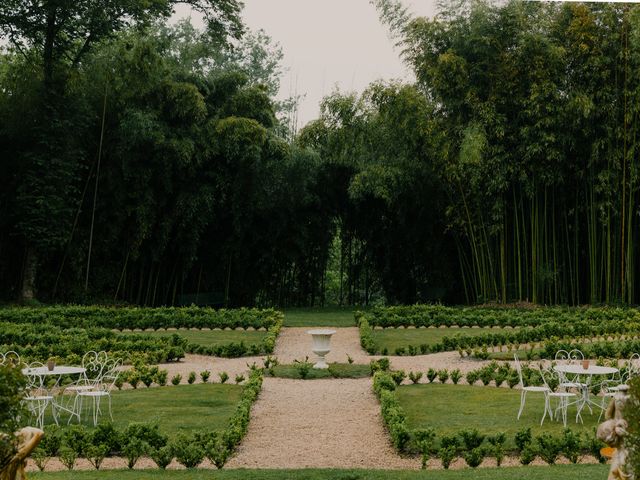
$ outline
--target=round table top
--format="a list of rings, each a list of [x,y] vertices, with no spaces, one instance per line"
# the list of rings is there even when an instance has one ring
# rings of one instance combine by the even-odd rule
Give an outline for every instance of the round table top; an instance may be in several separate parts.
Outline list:
[[[49,370],[47,366],[32,368],[26,368],[21,371],[25,375],[35,375],[42,376],[57,375],[76,374],[80,374],[86,372],[86,368],[80,367],[68,366],[60,365],[56,365],[53,370]]]
[[[556,371],[572,374],[597,375],[610,375],[619,372],[619,369],[613,367],[609,367],[594,365],[590,364],[588,368],[585,370],[581,364],[566,364],[562,365],[558,365],[554,367]]]
[[[307,333],[311,335],[332,335],[336,333],[336,330],[326,329],[312,329],[314,330],[309,330]]]

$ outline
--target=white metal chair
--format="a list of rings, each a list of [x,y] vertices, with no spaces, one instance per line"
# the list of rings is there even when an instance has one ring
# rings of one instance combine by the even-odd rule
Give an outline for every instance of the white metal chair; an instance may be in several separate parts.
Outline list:
[[[92,416],[94,426],[97,425],[99,417],[103,414],[100,407],[101,399],[106,398],[108,402],[108,410],[110,418],[113,422],[111,396],[111,392],[120,373],[121,360],[110,360],[106,362],[100,381],[94,384],[94,389],[78,392],[77,396],[79,400],[78,416],[81,415],[83,399],[87,398],[92,400]]]
[[[640,374],[640,354],[634,353],[627,363],[625,372],[619,376],[619,381],[617,382],[613,379],[603,382],[603,386],[607,383],[606,387],[609,392],[616,392],[623,389],[628,389],[630,380]]]
[[[75,417],[80,421],[81,400],[78,396],[79,393],[89,391],[94,389],[97,383],[101,381],[108,358],[106,352],[101,352],[89,351],[82,357],[82,366],[85,370],[77,381],[64,387],[64,393],[69,393],[73,395],[73,404],[69,410],[72,412],[69,418],[68,423]]]
[[[584,354],[579,350],[575,349],[568,352],[565,350],[559,350],[555,356],[555,361],[558,363],[563,363],[571,365],[584,360]],[[561,372],[557,372],[559,377],[561,387],[567,389],[575,388],[582,390],[588,386],[584,383],[579,381],[579,375],[568,376],[566,373]]]
[[[610,400],[614,398],[617,393],[624,388],[628,388],[628,385],[618,383],[614,381],[606,380],[601,383],[602,395],[602,399],[600,407],[601,411],[598,419],[598,423],[599,423],[605,411]]]
[[[38,362],[34,362],[28,366],[27,375],[27,395],[23,398],[30,412],[35,419],[37,426],[42,430],[44,426],[44,418],[47,409],[50,405],[54,422],[58,425],[58,421],[54,397],[47,390],[45,386],[45,376],[38,373],[36,369],[45,369],[44,365]]]
[[[563,425],[567,427],[567,413],[569,405],[576,404],[579,402],[578,394],[564,390],[562,385],[560,373],[548,368],[540,368],[540,374],[547,391],[545,391],[545,411],[541,421],[542,426],[548,412],[551,420],[553,420],[559,410],[562,416]],[[553,379],[558,381],[558,391],[554,391],[549,381]],[[557,399],[557,406],[554,414],[551,405],[551,399]],[[582,420],[579,410],[576,418]]]
[[[629,389],[629,381],[640,374],[640,354],[634,353],[627,363],[625,373],[620,374],[619,378],[612,378],[601,383],[602,400],[600,406],[601,410],[598,421],[600,421],[609,401],[620,391]]]
[[[588,391],[590,387],[587,383],[581,382],[578,374],[570,376],[563,372],[557,372],[560,383],[559,387],[565,391],[569,391],[573,389],[580,391],[583,397],[588,395]],[[569,365],[575,364],[584,360],[584,356],[583,352],[577,349],[570,350],[572,351],[560,350],[555,354],[555,361],[558,363],[563,363]],[[590,405],[586,404],[592,414],[593,413]]]
[[[20,366],[22,363],[21,359],[18,353],[14,351],[9,351],[4,354],[0,353],[0,365],[7,365]]]
[[[546,394],[549,389],[545,386],[525,386],[525,384],[522,372],[522,368],[519,360],[517,354],[514,354],[515,365],[519,378],[519,383],[521,390],[521,401],[519,411],[517,417],[518,421],[519,420],[524,409],[526,401],[526,394],[530,392],[533,393],[541,393]],[[545,400],[546,402],[546,395]]]

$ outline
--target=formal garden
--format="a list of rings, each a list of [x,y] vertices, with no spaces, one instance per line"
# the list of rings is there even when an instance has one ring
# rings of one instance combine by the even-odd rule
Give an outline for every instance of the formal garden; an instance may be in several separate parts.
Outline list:
[[[333,22],[315,39],[311,28],[326,22],[282,6],[316,8],[321,0],[279,0],[280,7],[256,17],[279,21],[275,32],[265,31],[251,14],[271,0],[2,0],[0,8],[0,480],[32,479],[418,479],[565,480],[625,479],[640,468],[640,186],[640,6],[621,2],[433,1],[429,15],[416,14],[404,0],[321,1]],[[328,51],[353,80],[350,91],[324,77],[312,120],[304,116],[305,100],[278,34],[295,27],[295,44],[314,39],[304,58],[327,70],[318,52]],[[368,77],[366,86],[353,88],[358,72],[384,71],[384,62],[364,58],[376,48],[368,28],[384,38],[405,70],[400,79]],[[334,41],[348,19],[348,41]]]
[[[637,309],[616,307],[564,308],[445,307],[438,305],[416,305],[409,307],[280,311],[272,309],[147,308],[62,306],[1,308],[3,377],[10,381],[18,356],[28,383],[35,377],[28,370],[53,360],[56,365],[38,388],[52,397],[49,403],[34,405],[33,383],[11,407],[23,407],[18,423],[40,426],[46,433],[26,464],[33,478],[110,478],[205,477],[212,468],[220,478],[276,478],[275,474],[299,478],[385,478],[391,468],[395,478],[461,478],[474,468],[474,478],[554,478],[579,474],[588,479],[606,476],[608,456],[595,432],[610,401],[605,386],[631,381],[640,366],[633,357]],[[616,367],[617,373],[588,385],[587,397],[592,403],[580,414],[582,389],[551,384],[547,390],[531,391],[519,417],[523,388],[545,386],[545,367],[576,363],[572,358],[555,357],[556,352],[577,351],[580,347],[595,366]],[[109,412],[104,401],[96,419],[91,405],[71,406],[85,383],[98,391],[107,380],[92,378],[92,360],[86,359],[86,352],[102,352],[118,361],[117,377],[105,390],[113,409]],[[314,326],[332,330],[327,370],[313,368],[316,356],[309,332]],[[86,372],[80,376],[55,371],[70,366],[85,366]],[[554,392],[571,391],[573,401],[564,408]],[[394,344],[398,345],[391,355],[380,355],[378,350]],[[491,359],[492,354],[509,351],[511,360]],[[519,371],[513,355],[522,359]],[[566,426],[561,409],[567,409]],[[551,407],[547,418],[545,399]]]

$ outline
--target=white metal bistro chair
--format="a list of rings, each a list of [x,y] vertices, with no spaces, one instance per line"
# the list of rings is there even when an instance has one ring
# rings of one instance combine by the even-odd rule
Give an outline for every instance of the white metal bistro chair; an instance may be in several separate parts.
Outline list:
[[[106,398],[108,402],[108,412],[111,419],[113,421],[111,396],[111,392],[120,373],[121,360],[109,360],[105,366],[103,374],[99,382],[95,384],[92,390],[78,392],[79,406],[78,415],[81,415],[83,399],[92,399],[92,417],[94,426],[98,425],[98,420],[102,413],[100,405],[101,399]]]
[[[82,357],[82,366],[85,370],[77,381],[64,387],[64,393],[70,393],[73,397],[73,404],[69,410],[72,412],[68,422],[69,424],[75,416],[80,423],[81,400],[78,396],[79,393],[89,391],[95,389],[96,385],[101,381],[108,359],[106,352],[89,351]]]
[[[35,419],[37,426],[42,430],[44,426],[44,418],[48,407],[51,407],[52,417],[57,425],[58,421],[54,397],[47,390],[45,386],[45,376],[38,372],[46,368],[42,363],[34,362],[28,366],[26,373],[27,381],[27,395],[23,398],[30,412]]]
[[[0,353],[0,365],[6,365],[21,366],[22,362],[20,357],[18,353],[14,351],[9,351],[5,353]]]
[[[583,396],[588,395],[588,389],[591,387],[586,383],[580,381],[580,375],[568,375],[562,372],[557,372],[560,383],[559,387],[564,391],[569,391],[573,389],[578,390]],[[570,350],[572,351],[560,350],[555,354],[555,361],[562,364],[571,365],[584,361],[584,356],[583,352],[577,349]],[[593,413],[590,405],[586,404],[587,408]]]
[[[627,367],[624,373],[620,374],[618,382],[613,378],[608,381],[603,382],[603,387],[606,386],[608,392],[616,392],[620,390],[629,388],[629,381],[640,374],[640,354],[634,353],[630,358],[626,366]]]
[[[555,354],[555,362],[571,365],[584,360],[584,354],[579,350],[575,349],[570,351],[560,350]],[[584,383],[579,381],[579,375],[568,376],[567,374],[561,372],[557,372],[560,380],[560,387],[567,389],[575,388],[581,390],[588,386]]]
[[[602,393],[602,398],[600,407],[601,411],[598,420],[598,424],[607,408],[608,404],[615,396],[618,392],[624,388],[628,388],[627,384],[621,384],[614,381],[608,380],[604,380],[601,385]]]
[[[527,393],[539,393],[546,394],[549,389],[545,386],[525,386],[525,384],[522,372],[522,368],[519,360],[517,354],[514,354],[515,365],[519,378],[519,383],[521,390],[521,401],[519,411],[517,417],[518,421],[519,420],[524,409],[526,401],[526,397]],[[545,400],[546,402],[546,395]]]
[[[548,412],[551,421],[560,412],[564,426],[567,427],[567,412],[570,405],[579,403],[580,399],[577,393],[566,391],[562,385],[560,373],[550,368],[540,368],[540,374],[544,384],[547,389],[545,393],[545,411],[541,423],[542,426]],[[557,380],[558,384],[558,390],[554,391],[550,382],[552,380]],[[551,406],[551,399],[557,399],[557,404],[555,414]],[[578,410],[577,419],[583,422]]]

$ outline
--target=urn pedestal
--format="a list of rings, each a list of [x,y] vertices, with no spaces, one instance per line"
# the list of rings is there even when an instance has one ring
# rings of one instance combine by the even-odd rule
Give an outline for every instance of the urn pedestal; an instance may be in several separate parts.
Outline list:
[[[327,369],[329,367],[325,360],[325,357],[331,350],[330,346],[331,336],[337,332],[335,330],[323,329],[315,329],[306,332],[312,336],[313,347],[312,350],[317,357],[316,363],[314,364],[313,368],[318,369]]]

